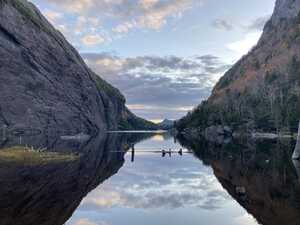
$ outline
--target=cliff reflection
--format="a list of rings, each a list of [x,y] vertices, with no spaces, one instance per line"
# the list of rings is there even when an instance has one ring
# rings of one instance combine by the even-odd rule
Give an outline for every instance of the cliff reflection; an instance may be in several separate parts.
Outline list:
[[[227,144],[221,145],[214,144],[203,141],[192,141],[180,140],[184,145],[195,151],[196,155],[200,159],[206,164],[212,167],[215,175],[221,184],[234,199],[250,213],[254,216],[259,223],[265,225],[298,225],[300,221],[300,189],[299,176],[296,169],[300,167],[290,159],[294,148],[294,143],[287,141],[283,142],[279,141],[256,141],[242,140]]]
[[[24,144],[35,147],[45,147],[52,150],[61,151],[61,154],[77,154],[73,160],[60,160],[58,161],[27,163],[23,160],[2,160],[0,166],[0,225],[31,225],[35,224],[44,225],[63,225],[69,218],[85,196],[105,180],[117,173],[124,163],[124,155],[129,145],[147,137],[135,135],[119,136],[115,134],[113,135],[104,135],[82,143],[74,141],[70,141],[55,140],[45,137],[31,137],[23,140]],[[2,148],[18,145],[19,138],[6,140],[2,144]]]

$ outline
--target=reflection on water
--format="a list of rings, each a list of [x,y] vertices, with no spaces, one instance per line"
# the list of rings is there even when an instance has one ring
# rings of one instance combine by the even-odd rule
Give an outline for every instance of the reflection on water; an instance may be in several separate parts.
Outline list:
[[[117,172],[124,163],[124,152],[110,153],[113,149],[121,149],[126,150],[128,142],[134,142],[139,140],[140,136],[117,137],[116,135],[98,137],[84,143],[74,141],[68,142],[60,140],[49,140],[47,137],[23,138],[24,144],[38,148],[42,146],[66,153],[73,152],[79,152],[78,157],[74,160],[59,161],[54,163],[48,163],[44,161],[29,164],[22,160],[10,160],[9,162],[3,161],[0,154],[0,209],[1,225],[62,225],[69,219],[74,211],[78,206],[85,195],[95,188],[101,183]],[[2,144],[3,147],[9,147],[18,144],[19,137],[17,140],[9,140]]]
[[[203,141],[183,140],[178,141],[169,134],[133,133],[135,134],[112,134],[99,136],[88,141],[64,140],[43,136],[22,138],[22,145],[32,146],[36,149],[59,152],[60,160],[43,160],[39,161],[40,157],[35,158],[35,163],[30,163],[26,160],[15,160],[21,157],[16,157],[9,161],[3,159],[4,153],[0,155],[0,207],[1,225],[127,225],[150,225],[154,224],[165,225],[169,224],[178,225],[212,224],[217,225],[300,225],[300,186],[298,173],[300,166],[290,160],[294,143],[286,142],[265,142],[241,141],[220,145],[211,144]],[[2,148],[20,145],[20,138],[12,138],[1,143]]]
[[[246,141],[242,141],[225,145],[215,145],[202,142],[186,142],[185,144],[197,150],[197,157],[201,159],[206,164],[213,168],[214,173],[218,180],[226,191],[244,208],[255,217],[260,224],[271,225],[298,225],[300,222],[300,190],[298,162],[292,161],[291,158],[295,143],[289,140],[281,141]],[[245,193],[239,193],[238,188],[245,187]]]

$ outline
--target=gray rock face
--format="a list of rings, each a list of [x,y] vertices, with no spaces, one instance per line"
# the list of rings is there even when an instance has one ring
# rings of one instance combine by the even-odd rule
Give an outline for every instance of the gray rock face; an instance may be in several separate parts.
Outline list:
[[[289,19],[298,16],[298,15],[300,8],[300,0],[277,0],[276,3],[275,9],[272,17],[272,21],[274,25],[277,25],[280,21],[282,19]]]
[[[80,132],[91,133],[116,128],[122,111],[125,107],[125,100],[118,90],[114,88],[93,73],[86,65],[75,49],[68,43],[59,31],[55,30],[52,26],[43,16],[35,6],[25,0],[0,0],[0,128],[7,125],[10,129],[21,128],[35,128],[43,130],[58,130],[76,134]]]

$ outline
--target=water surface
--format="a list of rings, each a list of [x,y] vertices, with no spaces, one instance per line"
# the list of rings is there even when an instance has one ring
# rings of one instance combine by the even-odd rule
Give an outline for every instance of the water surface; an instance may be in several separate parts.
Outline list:
[[[125,163],[116,175],[113,176],[86,196],[67,224],[109,224],[122,225],[126,224],[137,225],[143,224],[148,225],[156,224],[165,225],[173,224],[174,225],[214,224],[231,225],[240,225],[245,224],[250,225],[258,224],[253,216],[246,211],[236,200],[232,198],[217,179],[211,166],[206,165],[193,154],[185,152],[182,156],[175,152],[182,148],[184,152],[188,151],[171,137],[165,137],[162,135],[156,135],[135,145],[135,159],[132,163],[132,153],[128,152],[125,156]],[[166,154],[164,158],[160,153],[155,151],[162,149],[168,150],[172,149],[172,155]]]
[[[300,184],[295,164],[290,159],[294,143],[290,141],[266,141],[242,140],[219,144],[208,143],[202,140],[177,140],[167,133],[143,133],[119,134],[115,133],[100,136],[86,142],[55,140],[51,138],[23,138],[21,142],[19,137],[3,144],[5,148],[18,144],[37,147],[47,146],[48,151],[59,152],[60,156],[48,161],[49,155],[47,152],[47,160],[40,160],[41,156],[29,161],[29,156],[25,158],[2,158],[7,154],[0,154],[0,207],[1,225],[64,225],[154,225],[183,225],[207,224],[222,225],[300,225]]]

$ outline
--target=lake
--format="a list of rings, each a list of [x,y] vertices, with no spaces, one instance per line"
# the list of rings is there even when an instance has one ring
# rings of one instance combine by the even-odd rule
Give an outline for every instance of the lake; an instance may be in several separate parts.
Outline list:
[[[40,151],[29,150],[26,154],[19,149],[5,150],[0,155],[0,208],[1,224],[6,225],[127,225],[170,225],[193,225],[197,224],[230,225],[300,225],[300,184],[297,170],[298,164],[290,160],[294,144],[292,140],[237,140],[220,143],[212,143],[201,140],[187,140],[183,138],[178,139],[167,133],[114,133],[100,136],[88,141],[63,140],[46,137],[20,137],[9,140],[2,146],[6,148],[17,145],[32,146]],[[47,145],[47,150],[40,150]]]

